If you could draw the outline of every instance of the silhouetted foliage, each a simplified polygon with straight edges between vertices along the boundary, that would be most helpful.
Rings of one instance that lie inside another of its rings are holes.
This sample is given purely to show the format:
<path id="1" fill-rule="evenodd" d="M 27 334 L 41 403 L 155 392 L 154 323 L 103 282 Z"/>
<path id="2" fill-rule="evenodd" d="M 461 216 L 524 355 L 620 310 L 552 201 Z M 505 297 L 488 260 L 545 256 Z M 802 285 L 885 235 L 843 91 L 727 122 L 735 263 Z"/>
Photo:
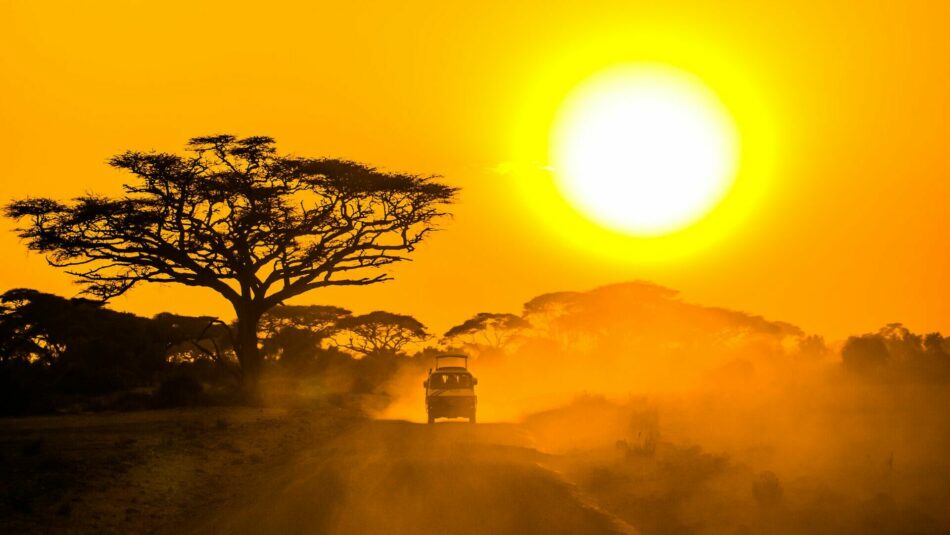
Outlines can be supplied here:
<path id="1" fill-rule="evenodd" d="M 288 327 L 294 327 L 309 330 L 321 339 L 328 338 L 340 329 L 337 324 L 341 319 L 350 316 L 351 312 L 341 307 L 321 305 L 281 305 L 270 310 L 261 317 L 261 331 L 264 336 L 273 335 Z"/>
<path id="2" fill-rule="evenodd" d="M 923 347 L 925 352 L 932 355 L 947 355 L 950 351 L 950 340 L 942 336 L 942 334 L 938 332 L 926 334 L 923 341 Z"/>
<path id="3" fill-rule="evenodd" d="M 570 311 L 572 306 L 580 301 L 582 297 L 582 292 L 552 292 L 535 297 L 524 304 L 524 316 L 528 317 L 547 314 L 558 315 L 564 314 Z"/>
<path id="4" fill-rule="evenodd" d="M 325 340 L 333 336 L 339 329 L 337 322 L 350 315 L 350 311 L 339 307 L 318 305 L 287 305 L 273 308 L 261 318 L 261 347 L 266 357 L 277 360 L 283 364 L 292 366 L 307 363 L 326 353 L 322 345 Z"/>
<path id="5" fill-rule="evenodd" d="M 411 316 L 382 311 L 375 311 L 367 314 L 343 318 L 337 323 L 342 339 L 340 346 L 363 355 L 397 355 L 408 343 L 425 341 L 429 336 L 425 326 L 420 322 Z"/>
<path id="6" fill-rule="evenodd" d="M 68 299 L 28 289 L 14 289 L 0 296 L 0 335 L 3 346 L 0 353 L 2 359 L 17 359 L 47 367 L 54 367 L 64 375 L 63 379 L 78 390 L 110 390 L 113 384 L 126 384 L 144 380 L 160 370 L 165 363 L 166 344 L 170 342 L 170 333 L 163 332 L 147 319 L 126 313 L 115 312 L 87 299 Z"/>
<path id="7" fill-rule="evenodd" d="M 605 286 L 582 292 L 557 292 L 540 295 L 525 303 L 522 318 L 530 323 L 531 328 L 517 335 L 519 360 L 536 358 L 539 363 L 562 358 L 569 361 L 596 359 L 601 369 L 614 369 L 617 376 L 630 376 L 634 382 L 650 376 L 655 382 L 692 380 L 730 364 L 740 363 L 753 374 L 757 368 L 765 370 L 800 344 L 818 351 L 824 342 L 817 338 L 807 340 L 804 332 L 794 325 L 728 309 L 698 305 L 681 300 L 676 291 L 648 282 L 634 281 Z"/>
<path id="8" fill-rule="evenodd" d="M 913 333 L 900 323 L 892 323 L 881 328 L 878 332 L 849 337 L 841 350 L 842 364 L 847 370 L 888 380 L 905 380 L 919 382 L 939 382 L 950 381 L 950 353 L 946 339 L 939 333 L 931 333 L 925 336 Z"/>
<path id="9" fill-rule="evenodd" d="M 193 363 L 200 357 L 216 363 L 215 368 L 228 359 L 227 352 L 229 331 L 214 318 L 160 314 L 151 319 L 107 309 L 100 302 L 79 298 L 69 299 L 28 289 L 13 289 L 0 296 L 0 402 L 6 413 L 44 412 L 66 403 L 70 397 L 94 396 L 153 384 L 174 364 Z M 182 355 L 193 352 L 189 359 Z"/>
<path id="10" fill-rule="evenodd" d="M 846 368 L 854 371 L 865 372 L 885 365 L 889 358 L 888 350 L 882 338 L 877 335 L 850 336 L 842 349 L 842 361 Z"/>
<path id="11" fill-rule="evenodd" d="M 309 330 L 295 327 L 285 327 L 272 336 L 263 341 L 263 350 L 267 356 L 275 359 L 285 365 L 294 365 L 314 360 L 319 349 L 322 338 Z"/>
<path id="12" fill-rule="evenodd" d="M 828 352 L 828 348 L 823 337 L 819 335 L 806 335 L 800 339 L 798 345 L 800 354 L 812 357 L 820 357 L 826 355 Z"/>
<path id="13" fill-rule="evenodd" d="M 105 299 L 120 295 L 139 282 L 164 282 L 211 288 L 232 303 L 237 316 L 234 349 L 248 384 L 256 382 L 262 362 L 257 335 L 260 316 L 283 301 L 316 288 L 338 285 L 365 285 L 388 280 L 386 273 L 370 274 L 366 271 L 400 261 L 435 228 L 432 223 L 444 213 L 440 207 L 454 199 L 456 189 L 437 182 L 433 177 L 383 172 L 368 166 L 344 160 L 303 158 L 277 155 L 272 138 L 222 135 L 190 139 L 188 155 L 129 152 L 111 158 L 110 165 L 134 174 L 135 180 L 125 185 L 125 196 L 110 198 L 89 194 L 66 204 L 49 198 L 26 198 L 6 205 L 5 215 L 27 223 L 17 231 L 31 249 L 46 254 L 48 261 L 77 277 L 87 293 Z"/>
<path id="14" fill-rule="evenodd" d="M 480 347 L 496 350 L 501 349 L 509 343 L 515 335 L 531 326 L 528 321 L 517 315 L 508 313 L 484 313 L 479 313 L 460 324 L 449 329 L 444 336 L 450 343 L 460 340 L 469 346 Z"/>
<path id="15" fill-rule="evenodd" d="M 233 352 L 234 342 L 231 330 L 227 324 L 217 318 L 208 316 L 192 317 L 163 312 L 151 318 L 156 327 L 164 332 L 170 344 L 166 352 L 166 360 L 176 364 L 191 363 L 207 360 L 216 364 L 234 375 L 239 376 Z"/>

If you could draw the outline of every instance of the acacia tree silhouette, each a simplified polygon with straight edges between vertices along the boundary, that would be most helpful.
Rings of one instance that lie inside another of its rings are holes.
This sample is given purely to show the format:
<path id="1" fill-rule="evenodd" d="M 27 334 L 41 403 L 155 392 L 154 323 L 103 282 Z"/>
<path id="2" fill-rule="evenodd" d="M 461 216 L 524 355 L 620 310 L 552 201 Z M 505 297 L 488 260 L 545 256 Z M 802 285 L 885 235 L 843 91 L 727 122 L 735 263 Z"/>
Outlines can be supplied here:
<path id="1" fill-rule="evenodd" d="M 384 311 L 374 311 L 363 315 L 346 317 L 339 320 L 336 324 L 337 328 L 352 335 L 344 342 L 340 343 L 340 346 L 363 355 L 381 355 L 394 356 L 398 353 L 409 343 L 423 341 L 429 337 L 426 326 L 413 317 Z"/>
<path id="2" fill-rule="evenodd" d="M 484 313 L 479 313 L 460 324 L 452 327 L 444 334 L 444 338 L 450 343 L 468 337 L 466 344 L 476 348 L 481 347 L 493 350 L 501 350 L 518 333 L 531 327 L 530 323 L 521 317 L 510 313 Z"/>
<path id="3" fill-rule="evenodd" d="M 438 182 L 437 177 L 382 172 L 374 168 L 346 160 L 303 158 L 277 155 L 273 138 L 219 135 L 190 139 L 187 155 L 129 152 L 113 157 L 109 163 L 136 176 L 121 198 L 110 198 L 89 194 L 65 204 L 48 198 L 25 198 L 6 205 L 5 216 L 29 223 L 16 230 L 30 249 L 46 254 L 49 264 L 67 269 L 84 287 L 84 292 L 105 300 L 122 294 L 140 282 L 174 283 L 211 288 L 232 303 L 237 317 L 235 347 L 245 385 L 255 391 L 262 361 L 257 334 L 260 316 L 284 300 L 323 286 L 368 285 L 390 279 L 387 274 L 367 272 L 404 259 L 435 227 L 435 221 L 446 213 L 443 207 L 454 200 L 457 189 Z"/>
<path id="4" fill-rule="evenodd" d="M 331 337 L 338 331 L 337 322 L 341 319 L 350 316 L 350 311 L 339 307 L 323 305 L 286 305 L 273 308 L 262 316 L 260 332 L 262 341 L 261 348 L 267 358 L 278 357 L 283 364 L 301 363 L 316 358 L 324 340 Z"/>

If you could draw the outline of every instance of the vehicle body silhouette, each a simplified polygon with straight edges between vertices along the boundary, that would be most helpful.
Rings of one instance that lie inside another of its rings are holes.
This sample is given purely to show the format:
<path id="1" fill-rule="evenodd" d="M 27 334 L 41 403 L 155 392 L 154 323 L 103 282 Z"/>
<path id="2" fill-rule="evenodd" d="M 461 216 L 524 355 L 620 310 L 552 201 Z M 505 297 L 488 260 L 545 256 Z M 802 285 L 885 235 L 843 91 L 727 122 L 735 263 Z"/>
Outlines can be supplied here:
<path id="1" fill-rule="evenodd" d="M 463 354 L 444 354 L 436 357 L 436 369 L 429 369 L 429 374 L 423 385 L 426 390 L 426 407 L 429 424 L 434 423 L 436 418 L 468 418 L 470 423 L 476 422 L 476 411 L 477 399 L 474 388 L 478 382 L 468 369 L 468 356 Z M 442 365 L 444 359 L 460 359 L 464 362 L 462 366 Z"/>

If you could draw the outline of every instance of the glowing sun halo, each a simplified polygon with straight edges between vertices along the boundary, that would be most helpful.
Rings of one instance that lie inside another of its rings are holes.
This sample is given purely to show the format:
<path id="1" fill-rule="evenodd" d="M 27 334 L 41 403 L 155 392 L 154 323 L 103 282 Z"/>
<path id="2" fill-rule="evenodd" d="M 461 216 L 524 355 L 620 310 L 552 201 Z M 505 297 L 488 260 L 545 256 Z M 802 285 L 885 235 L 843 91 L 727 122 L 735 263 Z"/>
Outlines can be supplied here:
<path id="1" fill-rule="evenodd" d="M 670 233 L 689 226 L 711 211 L 728 192 L 735 178 L 739 149 L 739 136 L 731 115 L 715 94 L 696 77 L 670 67 L 648 64 L 635 64 L 606 70 L 583 83 L 568 96 L 557 114 L 551 138 L 551 158 L 558 188 L 567 201 L 587 217 L 608 228 L 631 235 L 652 236 Z"/>

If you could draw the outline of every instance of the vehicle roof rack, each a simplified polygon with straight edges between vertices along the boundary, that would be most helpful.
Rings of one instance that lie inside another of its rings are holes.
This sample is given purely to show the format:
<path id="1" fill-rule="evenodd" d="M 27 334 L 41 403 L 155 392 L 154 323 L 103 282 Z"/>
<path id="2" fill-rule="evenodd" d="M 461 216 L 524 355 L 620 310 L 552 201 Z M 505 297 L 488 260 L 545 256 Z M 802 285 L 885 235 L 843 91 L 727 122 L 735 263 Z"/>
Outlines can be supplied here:
<path id="1" fill-rule="evenodd" d="M 440 365 L 440 360 L 447 359 L 462 359 L 464 363 L 463 367 L 466 369 L 468 368 L 468 355 L 460 353 L 447 353 L 445 354 L 438 355 L 435 357 L 436 363 L 436 369 L 447 368 L 456 368 L 459 366 L 444 366 Z"/>

